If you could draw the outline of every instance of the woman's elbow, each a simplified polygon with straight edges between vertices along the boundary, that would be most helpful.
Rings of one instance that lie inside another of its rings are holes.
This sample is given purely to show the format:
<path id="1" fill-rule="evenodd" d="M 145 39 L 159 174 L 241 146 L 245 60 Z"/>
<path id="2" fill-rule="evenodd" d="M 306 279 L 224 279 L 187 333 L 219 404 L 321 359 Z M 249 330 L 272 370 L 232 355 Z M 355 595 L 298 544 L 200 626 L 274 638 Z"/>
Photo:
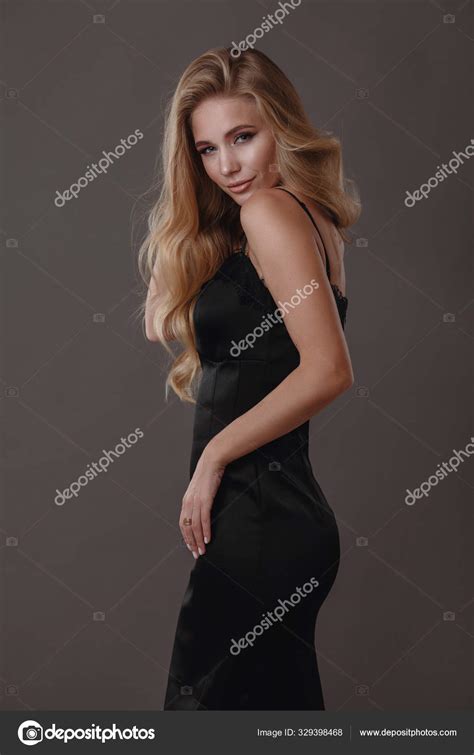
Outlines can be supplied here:
<path id="1" fill-rule="evenodd" d="M 345 365 L 340 367 L 328 370 L 325 375 L 321 375 L 325 391 L 331 396 L 331 400 L 333 400 L 352 386 L 354 382 L 354 375 L 350 366 Z"/>
<path id="2" fill-rule="evenodd" d="M 327 365 L 325 370 L 322 366 L 319 357 L 316 362 L 313 360 L 307 361 L 300 365 L 304 372 L 309 390 L 312 393 L 316 392 L 315 400 L 320 401 L 322 391 L 333 399 L 347 390 L 354 384 L 354 376 L 350 362 L 345 362 L 342 364 L 337 364 Z M 315 375 L 318 376 L 315 383 Z"/>
<path id="3" fill-rule="evenodd" d="M 334 388 L 336 392 L 336 396 L 343 393 L 350 388 L 351 388 L 354 383 L 354 375 L 351 367 L 348 368 L 340 371 L 339 370 L 333 380 Z"/>

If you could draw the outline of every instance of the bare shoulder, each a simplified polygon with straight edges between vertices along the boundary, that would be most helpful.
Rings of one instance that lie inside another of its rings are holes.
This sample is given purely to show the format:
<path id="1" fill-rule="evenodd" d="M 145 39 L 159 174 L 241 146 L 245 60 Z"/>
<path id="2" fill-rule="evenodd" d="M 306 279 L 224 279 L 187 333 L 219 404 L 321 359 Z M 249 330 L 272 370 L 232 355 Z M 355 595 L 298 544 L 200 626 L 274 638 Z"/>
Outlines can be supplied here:
<path id="1" fill-rule="evenodd" d="M 251 195 L 241 208 L 240 213 L 241 225 L 246 233 L 259 228 L 268 231 L 272 227 L 291 226 L 299 221 L 301 210 L 292 197 L 279 189 L 275 187 L 259 189 Z"/>
<path id="2" fill-rule="evenodd" d="M 258 232 L 268 232 L 276 227 L 281 231 L 284 227 L 293 233 L 297 226 L 304 232 L 314 234 L 314 227 L 308 222 L 301 222 L 303 209 L 287 192 L 274 187 L 260 189 L 250 196 L 241 208 L 240 213 L 241 224 L 245 233 Z M 313 200 L 300 194 L 299 200 L 305 204 L 313 219 L 321 235 L 324 246 L 329 250 L 329 255 L 334 267 L 340 266 L 343 262 L 345 246 L 344 241 L 336 225 L 325 208 Z M 318 236 L 316 238 L 317 246 L 321 246 Z"/>
<path id="3" fill-rule="evenodd" d="M 344 241 L 335 223 L 324 207 L 311 198 L 295 192 L 293 197 L 286 191 L 274 187 L 260 189 L 250 196 L 241 208 L 240 217 L 242 227 L 247 237 L 250 255 L 256 263 L 257 269 L 260 262 L 264 263 L 266 258 L 278 254 L 277 249 L 291 248 L 295 251 L 311 244 L 313 249 L 315 244 L 324 266 L 328 257 L 331 273 L 330 280 L 345 291 L 344 256 Z M 317 231 L 299 203 L 295 200 L 295 196 L 305 205 L 319 231 Z"/>

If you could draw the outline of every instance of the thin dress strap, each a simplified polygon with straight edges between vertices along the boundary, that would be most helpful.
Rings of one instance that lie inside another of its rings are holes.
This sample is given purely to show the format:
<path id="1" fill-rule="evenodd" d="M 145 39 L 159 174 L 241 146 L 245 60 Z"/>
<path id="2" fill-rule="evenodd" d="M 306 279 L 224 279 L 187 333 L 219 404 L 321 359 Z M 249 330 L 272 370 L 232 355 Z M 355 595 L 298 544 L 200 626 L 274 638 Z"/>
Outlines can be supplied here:
<path id="1" fill-rule="evenodd" d="M 292 192 L 287 189 L 283 187 L 278 186 L 274 187 L 285 191 L 291 195 L 298 203 L 303 209 L 306 212 L 317 231 L 322 243 L 325 255 L 326 266 L 326 270 L 329 281 L 330 281 L 330 272 L 329 257 L 325 246 L 324 241 L 318 227 L 313 217 L 309 211 L 306 205 L 300 200 Z"/>

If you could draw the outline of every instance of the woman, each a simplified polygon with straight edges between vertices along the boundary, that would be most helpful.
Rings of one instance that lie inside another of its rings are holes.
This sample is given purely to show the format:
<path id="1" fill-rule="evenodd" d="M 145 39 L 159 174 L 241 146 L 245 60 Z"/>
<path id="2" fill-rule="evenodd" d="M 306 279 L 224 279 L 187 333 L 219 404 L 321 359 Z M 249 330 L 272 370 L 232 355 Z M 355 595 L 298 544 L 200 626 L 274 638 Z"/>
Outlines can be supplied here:
<path id="1" fill-rule="evenodd" d="M 183 498 L 179 525 L 183 537 L 195 560 L 179 615 L 164 706 L 165 710 L 325 709 L 314 645 L 316 616 L 334 582 L 339 564 L 339 536 L 334 514 L 312 472 L 308 454 L 308 419 L 353 385 L 353 372 L 343 332 L 347 303 L 343 265 L 343 231 L 357 219 L 361 208 L 343 180 L 340 142 L 310 125 L 297 93 L 282 71 L 260 51 L 246 50 L 235 60 L 227 48 L 210 50 L 191 63 L 182 75 L 166 116 L 161 195 L 149 218 L 149 232 L 140 250 L 140 268 L 149 286 L 145 309 L 146 336 L 161 343 L 175 356 L 166 342 L 176 340 L 185 347 L 172 364 L 167 383 L 181 399 L 196 402 L 189 485 Z"/>

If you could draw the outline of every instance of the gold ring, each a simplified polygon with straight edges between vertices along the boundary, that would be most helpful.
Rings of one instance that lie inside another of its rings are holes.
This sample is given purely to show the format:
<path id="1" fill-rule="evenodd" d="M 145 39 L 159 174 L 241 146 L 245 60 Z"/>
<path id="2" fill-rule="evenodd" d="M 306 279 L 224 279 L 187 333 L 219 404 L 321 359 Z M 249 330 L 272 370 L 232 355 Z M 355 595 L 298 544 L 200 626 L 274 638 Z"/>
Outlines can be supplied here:
<path id="1" fill-rule="evenodd" d="M 188 526 L 192 524 L 192 519 L 190 518 L 185 518 L 183 521 L 183 525 L 186 526 Z"/>

